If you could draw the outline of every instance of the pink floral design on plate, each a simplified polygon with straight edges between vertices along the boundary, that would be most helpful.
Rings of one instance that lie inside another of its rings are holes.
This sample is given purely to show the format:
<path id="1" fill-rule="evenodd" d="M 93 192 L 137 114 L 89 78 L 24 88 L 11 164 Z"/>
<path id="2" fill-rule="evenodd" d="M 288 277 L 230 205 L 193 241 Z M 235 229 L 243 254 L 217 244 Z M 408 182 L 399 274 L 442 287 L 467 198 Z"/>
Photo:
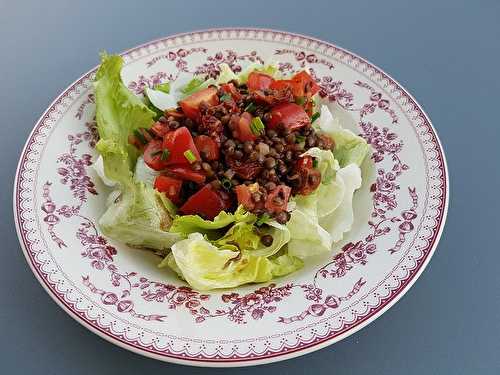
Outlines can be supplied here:
<path id="1" fill-rule="evenodd" d="M 269 284 L 241 287 L 234 290 L 204 293 L 191 289 L 168 270 L 155 268 L 159 258 L 154 254 L 133 249 L 101 236 L 97 223 L 109 194 L 90 167 L 96 155 L 95 102 L 91 84 L 94 71 L 82 77 L 57 98 L 37 123 L 21 156 L 15 183 L 14 209 L 18 234 L 26 257 L 33 271 L 50 295 L 75 319 L 110 341 L 133 351 L 159 359 L 180 363 L 213 366 L 234 366 L 275 361 L 306 353 L 339 340 L 367 324 L 398 300 L 424 268 L 437 245 L 446 214 L 448 194 L 447 174 L 444 156 L 435 132 L 426 116 L 412 97 L 389 76 L 364 60 L 336 46 L 310 38 L 284 32 L 252 29 L 220 29 L 184 34 L 148 43 L 124 53 L 126 64 L 123 77 L 129 88 L 139 95 L 147 87 L 200 74 L 217 77 L 220 63 L 228 63 L 236 72 L 253 62 L 262 62 L 271 57 L 279 62 L 280 70 L 285 74 L 308 68 L 321 87 L 320 95 L 344 125 L 364 137 L 372 147 L 372 155 L 363 167 L 364 183 L 355 196 L 355 223 L 352 230 L 336 248 L 336 253 L 319 264 L 307 264 L 303 270 Z"/>

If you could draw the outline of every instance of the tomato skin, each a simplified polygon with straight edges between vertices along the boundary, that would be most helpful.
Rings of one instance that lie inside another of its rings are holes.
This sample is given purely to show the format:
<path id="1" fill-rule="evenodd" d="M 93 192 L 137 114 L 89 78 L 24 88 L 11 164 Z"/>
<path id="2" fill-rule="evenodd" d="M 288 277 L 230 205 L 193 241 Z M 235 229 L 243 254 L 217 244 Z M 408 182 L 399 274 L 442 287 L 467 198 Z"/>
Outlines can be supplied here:
<path id="1" fill-rule="evenodd" d="M 155 170 L 163 170 L 166 166 L 166 162 L 161 159 L 161 154 L 163 149 L 161 140 L 154 140 L 149 142 L 145 148 L 143 156 L 146 164 L 151 168 Z"/>
<path id="2" fill-rule="evenodd" d="M 309 117 L 302 107 L 294 103 L 283 103 L 277 105 L 272 108 L 271 113 L 271 118 L 267 125 L 268 128 L 273 129 L 277 128 L 280 123 L 283 123 L 285 127 L 291 130 L 295 130 L 305 126 L 310 126 L 310 119 Z"/>
<path id="3" fill-rule="evenodd" d="M 235 191 L 236 192 L 238 205 L 242 205 L 248 210 L 253 210 L 255 207 L 255 203 L 252 201 L 250 189 L 247 185 L 240 185 L 236 186 Z"/>
<path id="4" fill-rule="evenodd" d="M 251 130 L 250 124 L 251 124 L 252 119 L 252 115 L 248 112 L 244 112 L 241 116 L 236 129 L 236 138 L 242 142 L 249 141 L 253 141 L 257 139 L 257 137 Z"/>
<path id="5" fill-rule="evenodd" d="M 270 86 L 274 81 L 274 79 L 270 76 L 264 73 L 254 71 L 249 74 L 248 78 L 247 85 L 249 92 L 260 90 L 268 89 Z"/>
<path id="6" fill-rule="evenodd" d="M 199 135 L 194 138 L 194 143 L 196 147 L 200 154 L 204 154 L 206 160 L 211 161 L 218 160 L 220 154 L 218 145 L 215 140 L 210 137 L 206 135 Z"/>
<path id="7" fill-rule="evenodd" d="M 226 83 L 221 85 L 221 89 L 226 93 L 231 95 L 233 99 L 233 100 L 237 101 L 241 99 L 242 97 L 241 95 L 236 88 L 233 83 Z"/>
<path id="8" fill-rule="evenodd" d="M 226 158 L 226 161 L 230 168 L 240 177 L 246 180 L 250 180 L 254 178 L 262 171 L 263 167 L 257 162 L 252 161 L 242 162 L 241 164 L 237 165 L 236 161 Z"/>
<path id="9" fill-rule="evenodd" d="M 313 160 L 312 156 L 308 155 L 304 155 L 306 156 L 303 156 L 297 160 L 297 169 L 312 169 L 313 167 Z"/>
<path id="10" fill-rule="evenodd" d="M 196 120 L 199 116 L 199 106 L 201 102 L 206 102 L 208 105 L 213 106 L 219 104 L 219 99 L 217 95 L 217 89 L 214 87 L 208 87 L 197 92 L 180 101 L 179 103 L 185 115 L 192 120 Z"/>
<path id="11" fill-rule="evenodd" d="M 265 207 L 268 212 L 274 213 L 278 213 L 284 211 L 286 211 L 288 202 L 291 192 L 291 187 L 284 185 L 279 185 L 269 193 L 265 203 Z M 282 204 L 278 204 L 273 200 L 278 197 L 282 199 Z"/>
<path id="12" fill-rule="evenodd" d="M 167 125 L 158 121 L 154 123 L 150 130 L 158 137 L 162 139 L 164 135 L 169 132 L 169 129 Z"/>
<path id="13" fill-rule="evenodd" d="M 163 139 L 163 149 L 167 149 L 169 151 L 169 155 L 165 162 L 165 165 L 184 164 L 190 164 L 184 154 L 187 150 L 190 150 L 194 156 L 196 160 L 194 161 L 200 161 L 201 159 L 190 132 L 187 127 L 181 127 L 177 129 L 166 134 Z"/>
<path id="14" fill-rule="evenodd" d="M 174 166 L 166 167 L 166 171 L 178 178 L 182 180 L 187 180 L 192 181 L 198 184 L 201 184 L 205 182 L 206 178 L 204 174 L 200 172 L 194 171 L 189 167 L 184 165 L 178 166 Z"/>
<path id="15" fill-rule="evenodd" d="M 175 204 L 180 204 L 180 193 L 182 186 L 182 181 L 178 179 L 163 175 L 159 175 L 161 176 L 157 176 L 154 182 L 154 188 L 160 192 L 162 192 Z"/>
<path id="16" fill-rule="evenodd" d="M 220 192 L 214 190 L 210 184 L 206 184 L 204 187 L 190 197 L 188 199 L 179 209 L 180 212 L 184 214 L 197 214 L 211 220 L 221 212 L 221 211 L 226 210 L 231 206 L 230 201 L 222 196 Z"/>
<path id="17" fill-rule="evenodd" d="M 303 195 L 307 195 L 311 193 L 316 190 L 321 182 L 321 173 L 313 167 L 313 158 L 310 156 L 305 156 L 297 160 L 296 171 L 300 177 L 300 183 L 297 189 L 297 193 Z"/>
<path id="18" fill-rule="evenodd" d="M 293 81 L 291 80 L 274 80 L 276 81 L 272 82 L 269 88 L 275 90 L 282 90 L 288 88 L 292 89 L 292 93 L 293 91 Z"/>
<path id="19" fill-rule="evenodd" d="M 305 71 L 301 71 L 293 76 L 291 80 L 294 84 L 293 87 L 294 95 L 298 97 L 302 96 L 310 97 L 317 93 L 320 89 L 320 87 L 309 74 Z"/>

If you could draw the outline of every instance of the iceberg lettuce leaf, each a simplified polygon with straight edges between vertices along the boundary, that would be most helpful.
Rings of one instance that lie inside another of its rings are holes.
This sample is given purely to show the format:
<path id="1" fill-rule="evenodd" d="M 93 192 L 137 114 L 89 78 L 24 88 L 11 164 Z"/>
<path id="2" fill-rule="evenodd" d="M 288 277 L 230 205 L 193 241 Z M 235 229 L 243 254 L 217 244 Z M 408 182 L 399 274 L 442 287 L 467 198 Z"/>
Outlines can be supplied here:
<path id="1" fill-rule="evenodd" d="M 96 100 L 96 115 L 97 127 L 100 139 L 96 147 L 103 159 L 104 172 L 108 179 L 122 183 L 130 183 L 132 172 L 138 153 L 136 149 L 128 143 L 128 136 L 137 128 L 148 128 L 152 125 L 155 114 L 123 84 L 120 74 L 123 64 L 122 56 L 102 54 L 101 59 L 101 64 L 96 74 L 94 85 Z"/>
<path id="2" fill-rule="evenodd" d="M 102 231 L 105 235 L 125 243 L 131 246 L 149 248 L 159 250 L 166 250 L 177 241 L 181 238 L 179 235 L 168 231 L 171 223 L 171 212 L 172 208 L 168 206 L 170 202 L 163 194 L 142 183 L 129 183 L 121 192 L 117 193 L 117 197 L 109 202 L 107 209 L 99 221 L 99 225 Z"/>
<path id="3" fill-rule="evenodd" d="M 344 186 L 344 191 L 342 199 L 339 205 L 334 211 L 327 215 L 319 218 L 320 225 L 330 234 L 332 241 L 336 242 L 342 239 L 344 233 L 350 230 L 354 221 L 354 215 L 352 202 L 354 191 L 360 187 L 362 181 L 360 168 L 355 164 L 350 164 L 339 170 L 336 175 L 336 182 Z"/>
<path id="4" fill-rule="evenodd" d="M 298 259 L 287 254 L 271 259 L 260 256 L 254 256 L 245 251 L 233 251 L 229 249 L 221 249 L 206 240 L 201 233 L 191 233 L 188 238 L 178 242 L 172 246 L 172 255 L 163 262 L 179 273 L 190 285 L 199 290 L 206 290 L 235 287 L 244 284 L 270 281 L 274 277 L 282 276 L 302 267 L 302 262 Z"/>
<path id="5" fill-rule="evenodd" d="M 355 134 L 350 130 L 342 128 L 338 119 L 334 118 L 328 107 L 325 105 L 321 105 L 321 113 L 318 124 L 321 131 L 331 136 L 335 142 L 335 146 L 332 153 L 342 168 L 352 163 L 360 166 L 369 151 L 369 147 L 366 141 L 361 137 Z"/>
<path id="6" fill-rule="evenodd" d="M 213 239 L 219 238 L 216 231 L 226 227 L 235 222 L 254 223 L 257 219 L 255 215 L 248 212 L 241 206 L 233 213 L 228 213 L 224 211 L 220 212 L 213 220 L 206 220 L 197 215 L 190 215 L 176 216 L 169 231 L 181 234 L 185 237 L 191 233 L 199 232 L 204 234 Z"/>

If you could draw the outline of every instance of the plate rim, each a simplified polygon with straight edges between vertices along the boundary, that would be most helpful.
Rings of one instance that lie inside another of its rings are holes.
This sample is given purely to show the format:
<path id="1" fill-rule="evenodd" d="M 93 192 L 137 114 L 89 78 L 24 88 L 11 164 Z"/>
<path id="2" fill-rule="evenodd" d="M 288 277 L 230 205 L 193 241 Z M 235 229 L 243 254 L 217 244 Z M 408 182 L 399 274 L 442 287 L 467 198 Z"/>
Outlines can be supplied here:
<path id="1" fill-rule="evenodd" d="M 31 140 L 40 125 L 53 106 L 59 102 L 78 83 L 86 79 L 97 70 L 98 66 L 93 67 L 70 84 L 51 102 L 35 123 L 21 151 L 14 178 L 13 193 L 13 209 L 16 231 L 23 254 L 33 274 L 52 299 L 58 305 L 75 320 L 89 330 L 109 342 L 137 354 L 167 362 L 186 365 L 206 367 L 234 367 L 258 365 L 280 361 L 300 356 L 326 347 L 344 339 L 370 324 L 387 311 L 405 295 L 425 270 L 438 245 L 446 223 L 449 204 L 449 173 L 444 148 L 435 128 L 427 113 L 406 88 L 381 68 L 364 58 L 336 44 L 303 34 L 275 29 L 252 27 L 217 27 L 173 34 L 151 40 L 138 45 L 119 53 L 122 57 L 136 50 L 167 40 L 198 34 L 215 32 L 248 31 L 281 34 L 323 44 L 343 52 L 356 58 L 373 68 L 395 84 L 411 101 L 422 114 L 429 126 L 436 141 L 442 159 L 443 181 L 443 201 L 442 213 L 438 227 L 429 250 L 415 272 L 405 280 L 406 284 L 397 291 L 383 307 L 378 307 L 375 312 L 366 316 L 359 322 L 355 322 L 343 332 L 332 337 L 327 337 L 321 340 L 291 349 L 286 352 L 278 352 L 264 357 L 237 359 L 184 359 L 172 354 L 159 354 L 136 346 L 131 343 L 122 341 L 111 334 L 97 328 L 81 316 L 57 296 L 47 284 L 31 260 L 21 232 L 18 208 L 17 194 L 19 190 L 19 179 L 23 161 Z"/>

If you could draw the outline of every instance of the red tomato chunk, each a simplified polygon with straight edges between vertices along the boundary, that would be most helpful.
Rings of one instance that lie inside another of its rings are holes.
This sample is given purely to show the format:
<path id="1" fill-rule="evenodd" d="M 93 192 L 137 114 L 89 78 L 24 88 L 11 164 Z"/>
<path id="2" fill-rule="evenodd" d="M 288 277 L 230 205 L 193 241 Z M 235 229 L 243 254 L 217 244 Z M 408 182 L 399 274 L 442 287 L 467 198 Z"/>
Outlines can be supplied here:
<path id="1" fill-rule="evenodd" d="M 231 205 L 230 200 L 222 196 L 221 192 L 214 190 L 210 184 L 206 184 L 203 188 L 194 194 L 180 207 L 179 211 L 184 214 L 200 215 L 201 216 L 211 220 L 221 212 L 228 209 Z"/>

